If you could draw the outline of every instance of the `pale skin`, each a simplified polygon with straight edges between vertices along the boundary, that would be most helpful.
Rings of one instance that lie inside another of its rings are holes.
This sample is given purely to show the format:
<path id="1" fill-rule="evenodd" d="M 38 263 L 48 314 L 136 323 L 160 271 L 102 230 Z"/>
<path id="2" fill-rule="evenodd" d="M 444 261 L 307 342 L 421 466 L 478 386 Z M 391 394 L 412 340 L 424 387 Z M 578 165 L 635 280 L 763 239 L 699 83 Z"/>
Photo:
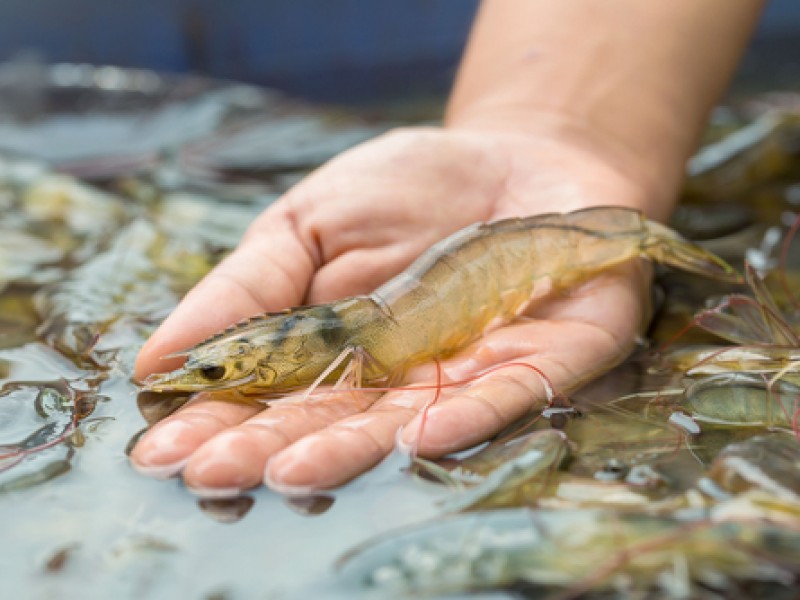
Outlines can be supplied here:
<path id="1" fill-rule="evenodd" d="M 671 211 L 685 165 L 706 117 L 736 65 L 762 4 L 754 0 L 675 0 L 666 4 L 633 0 L 542 0 L 535 2 L 488 0 L 479 13 L 442 128 L 412 128 L 395 131 L 342 154 L 297 185 L 253 223 L 236 251 L 192 290 L 142 349 L 136 364 L 136 378 L 177 366 L 161 356 L 185 348 L 245 316 L 300 304 L 319 303 L 370 291 L 403 269 L 428 246 L 472 222 L 611 204 L 638 208 L 654 219 L 665 220 Z M 467 380 L 486 369 L 506 365 L 460 388 L 447 388 L 429 412 L 420 438 L 420 410 L 431 398 L 431 392 L 401 390 L 382 394 L 338 394 L 261 406 L 225 402 L 198 395 L 189 404 L 151 429 L 136 445 L 130 459 L 139 470 L 157 476 L 182 475 L 188 487 L 204 495 L 229 495 L 264 483 L 287 494 L 337 487 L 380 462 L 395 446 L 396 439 L 427 457 L 437 457 L 489 438 L 511 422 L 542 407 L 546 394 L 540 376 L 518 363 L 530 364 L 545 372 L 557 390 L 568 390 L 624 359 L 649 316 L 649 268 L 640 262 L 609 272 L 578 289 L 534 302 L 524 319 L 492 332 L 441 365 L 444 380 Z M 435 382 L 435 368 L 429 364 L 410 373 L 410 381 L 428 385 Z"/>

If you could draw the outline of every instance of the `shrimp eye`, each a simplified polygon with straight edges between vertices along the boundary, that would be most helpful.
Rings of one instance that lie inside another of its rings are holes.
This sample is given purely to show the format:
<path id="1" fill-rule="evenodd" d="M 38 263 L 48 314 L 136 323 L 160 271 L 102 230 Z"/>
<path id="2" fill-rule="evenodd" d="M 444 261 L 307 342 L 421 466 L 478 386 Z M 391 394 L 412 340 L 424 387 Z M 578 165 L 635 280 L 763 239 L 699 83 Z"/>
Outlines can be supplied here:
<path id="1" fill-rule="evenodd" d="M 209 365 L 201 367 L 200 371 L 203 377 L 207 379 L 212 381 L 216 381 L 222 379 L 225 375 L 226 371 L 225 367 L 217 365 Z"/>

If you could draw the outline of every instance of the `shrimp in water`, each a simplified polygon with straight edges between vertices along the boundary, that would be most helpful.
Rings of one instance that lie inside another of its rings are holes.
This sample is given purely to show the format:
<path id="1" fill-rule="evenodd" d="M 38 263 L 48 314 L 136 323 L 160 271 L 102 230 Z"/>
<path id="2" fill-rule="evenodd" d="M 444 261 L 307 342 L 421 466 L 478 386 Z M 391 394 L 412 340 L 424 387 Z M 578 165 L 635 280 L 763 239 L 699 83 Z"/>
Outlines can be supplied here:
<path id="1" fill-rule="evenodd" d="M 343 299 L 329 304 L 294 308 L 281 313 L 258 316 L 232 326 L 179 355 L 188 356 L 184 366 L 174 371 L 150 376 L 143 384 L 147 391 L 190 391 L 235 389 L 244 394 L 275 395 L 348 378 L 357 385 L 384 385 L 398 382 L 410 366 L 452 355 L 494 327 L 514 320 L 547 283 L 556 290 L 567 288 L 631 259 L 641 257 L 699 274 L 734 282 L 740 279 L 733 269 L 716 256 L 689 242 L 662 225 L 646 220 L 639 211 L 621 207 L 598 207 L 562 214 L 551 213 L 469 226 L 430 248 L 409 268 L 371 294 Z"/>

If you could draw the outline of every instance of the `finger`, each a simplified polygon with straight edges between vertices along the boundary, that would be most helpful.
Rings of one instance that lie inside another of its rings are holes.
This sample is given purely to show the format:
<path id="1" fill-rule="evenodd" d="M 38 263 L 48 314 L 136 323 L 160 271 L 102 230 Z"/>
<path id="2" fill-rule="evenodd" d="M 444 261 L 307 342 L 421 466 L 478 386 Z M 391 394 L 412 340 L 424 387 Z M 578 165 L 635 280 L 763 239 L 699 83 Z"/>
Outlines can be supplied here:
<path id="1" fill-rule="evenodd" d="M 617 338 L 605 329 L 591 323 L 575 322 L 534 321 L 494 332 L 476 344 L 470 353 L 449 369 L 450 373 L 484 371 L 492 367 L 489 373 L 433 406 L 426 414 L 423 430 L 421 415 L 410 422 L 401 439 L 403 444 L 416 447 L 419 454 L 428 457 L 436 457 L 469 447 L 494 435 L 511 423 L 527 414 L 546 407 L 550 391 L 567 392 L 575 389 L 593 377 L 624 359 L 633 345 L 633 335 Z"/>
<path id="2" fill-rule="evenodd" d="M 408 425 L 401 439 L 401 444 L 416 448 L 417 455 L 433 458 L 473 446 L 493 436 L 509 424 L 532 412 L 547 407 L 549 385 L 533 370 L 518 366 L 523 363 L 534 365 L 543 372 L 551 371 L 547 362 L 538 357 L 530 357 L 526 360 L 515 359 L 515 366 L 506 366 L 502 374 L 495 372 L 478 382 L 470 384 L 465 389 L 435 405 L 424 415 L 418 415 Z"/>
<path id="3" fill-rule="evenodd" d="M 237 249 L 192 289 L 141 349 L 135 365 L 135 379 L 141 380 L 151 373 L 178 367 L 181 359 L 161 360 L 163 356 L 189 347 L 214 333 L 243 318 L 269 310 L 274 310 L 301 303 L 315 268 L 314 257 L 309 249 L 297 235 L 285 210 L 278 209 L 264 213 L 254 225 Z"/>
<path id="4" fill-rule="evenodd" d="M 284 494 L 303 494 L 322 489 L 337 487 L 377 464 L 390 453 L 393 448 L 398 430 L 408 423 L 431 397 L 434 392 L 429 389 L 416 390 L 411 389 L 386 394 L 366 412 L 339 420 L 313 434 L 303 437 L 274 456 L 269 462 L 263 475 L 266 485 Z"/>
<path id="5" fill-rule="evenodd" d="M 289 494 L 303 494 L 339 486 L 374 466 L 389 454 L 394 446 L 398 431 L 407 425 L 412 431 L 421 409 L 438 395 L 439 401 L 449 405 L 448 397 L 455 393 L 446 389 L 436 393 L 435 378 L 421 384 L 421 389 L 409 388 L 388 393 L 365 413 L 338 421 L 314 434 L 306 436 L 277 454 L 268 463 L 264 478 L 266 484 L 277 491 Z M 503 387 L 509 387 L 507 407 L 493 408 L 490 415 L 483 414 L 477 423 L 467 418 L 451 429 L 457 439 L 465 440 L 465 447 L 486 439 L 486 431 L 498 429 L 531 408 L 533 398 L 545 398 L 540 380 L 538 389 L 525 388 L 521 394 L 513 375 L 496 377 L 489 393 L 504 393 Z M 443 371 L 451 373 L 463 372 L 475 367 L 474 357 L 467 366 L 458 360 L 450 361 L 442 366 Z M 479 361 L 487 365 L 495 363 L 485 351 Z M 404 436 L 409 446 L 415 444 L 414 436 Z M 509 378 L 506 386 L 498 385 L 505 376 Z M 475 387 L 476 400 L 480 398 L 481 388 Z M 449 383 L 449 378 L 445 377 L 442 383 Z M 517 375 L 523 380 L 526 373 Z M 464 393 L 457 393 L 458 397 L 463 397 Z"/>
<path id="6" fill-rule="evenodd" d="M 183 474 L 185 483 L 195 492 L 207 496 L 220 496 L 235 495 L 242 490 L 262 484 L 266 463 L 273 455 L 302 437 L 367 408 L 375 400 L 375 394 L 344 392 L 336 392 L 300 402 L 291 397 L 271 405 L 268 409 L 233 427 L 215 435 L 200 446 L 189 459 Z"/>
<path id="7" fill-rule="evenodd" d="M 155 477 L 164 478 L 172 476 L 181 471 L 192 453 L 206 441 L 221 431 L 238 424 L 257 413 L 263 411 L 263 406 L 245 404 L 211 399 L 208 395 L 199 394 L 179 411 L 161 421 L 144 434 L 132 450 L 130 459 L 134 467 L 141 472 Z"/>

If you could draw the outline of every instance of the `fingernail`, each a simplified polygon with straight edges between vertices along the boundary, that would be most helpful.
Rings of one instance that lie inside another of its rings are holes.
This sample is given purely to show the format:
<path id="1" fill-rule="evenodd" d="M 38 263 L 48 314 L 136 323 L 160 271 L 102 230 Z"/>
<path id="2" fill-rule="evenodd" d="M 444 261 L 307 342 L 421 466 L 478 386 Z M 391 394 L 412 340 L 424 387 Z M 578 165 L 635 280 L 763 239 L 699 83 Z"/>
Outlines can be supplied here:
<path id="1" fill-rule="evenodd" d="M 313 495 L 313 493 L 318 492 L 320 488 L 308 485 L 293 485 L 277 481 L 269 475 L 269 470 L 265 470 L 264 483 L 268 488 L 284 496 L 306 496 Z"/>
<path id="2" fill-rule="evenodd" d="M 131 460 L 131 464 L 136 471 L 144 475 L 158 479 L 168 479 L 177 475 L 182 471 L 189 459 L 186 458 L 175 462 L 164 464 L 143 464 L 137 461 Z"/>
<path id="3" fill-rule="evenodd" d="M 243 489 L 236 487 L 223 487 L 217 488 L 186 485 L 187 490 L 199 497 L 205 499 L 221 499 L 234 498 L 242 495 Z"/>
<path id="4" fill-rule="evenodd" d="M 283 495 L 292 496 L 306 496 L 318 491 L 322 488 L 308 484 L 292 484 L 286 483 L 285 478 L 293 473 L 305 461 L 280 453 L 269 460 L 265 468 L 263 480 L 265 485 L 272 490 Z M 278 459 L 277 466 L 273 466 L 276 464 L 275 459 Z"/>
<path id="5" fill-rule="evenodd" d="M 402 426 L 398 428 L 395 438 L 395 446 L 400 454 L 406 457 L 411 457 L 411 456 L 416 444 L 416 438 L 417 436 L 410 432 L 408 436 L 404 435 L 404 434 L 408 428 L 408 424 L 407 426 Z"/>
<path id="6" fill-rule="evenodd" d="M 166 423 L 158 429 L 151 429 L 135 444 L 130 457 L 131 463 L 138 472 L 148 476 L 160 479 L 166 479 L 174 476 L 182 471 L 188 460 L 188 453 L 178 444 L 182 434 L 189 429 L 186 424 L 179 422 Z"/>

